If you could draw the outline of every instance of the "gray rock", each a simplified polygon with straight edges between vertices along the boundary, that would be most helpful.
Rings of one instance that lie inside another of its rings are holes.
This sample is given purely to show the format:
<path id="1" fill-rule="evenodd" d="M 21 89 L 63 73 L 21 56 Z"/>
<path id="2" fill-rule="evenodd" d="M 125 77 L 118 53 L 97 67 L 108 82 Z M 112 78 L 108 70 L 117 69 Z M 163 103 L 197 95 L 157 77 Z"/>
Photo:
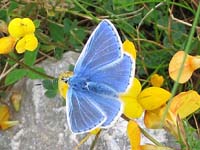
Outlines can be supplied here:
<path id="1" fill-rule="evenodd" d="M 23 100 L 21 106 L 20 112 L 16 113 L 12 113 L 12 120 L 19 120 L 20 124 L 8 130 L 4 131 L 0 131 L 0 150 L 70 150 L 74 149 L 85 135 L 73 135 L 68 129 L 66 120 L 65 107 L 59 95 L 52 99 L 47 98 L 44 94 L 45 90 L 41 84 L 42 80 L 36 80 L 24 79 L 16 84 L 13 88 L 13 91 L 18 90 L 23 91 Z M 130 149 L 130 145 L 126 134 L 126 130 L 127 122 L 120 118 L 119 120 L 111 129 L 105 130 L 101 132 L 100 137 L 97 141 L 95 148 L 97 150 L 126 150 Z M 39 65 L 45 69 L 47 74 L 57 77 L 60 73 L 68 70 L 69 64 L 75 64 L 79 54 L 72 52 L 67 52 L 64 56 L 62 60 L 58 61 L 50 60 L 46 60 Z M 168 137 L 164 130 L 153 130 L 148 131 L 161 142 L 167 143 Z M 90 147 L 94 139 L 94 136 L 92 136 L 78 149 L 84 150 L 88 150 Z M 146 138 L 142 138 L 142 143 L 151 143 Z M 139 120 L 140 124 L 142 124 L 142 120 Z"/>

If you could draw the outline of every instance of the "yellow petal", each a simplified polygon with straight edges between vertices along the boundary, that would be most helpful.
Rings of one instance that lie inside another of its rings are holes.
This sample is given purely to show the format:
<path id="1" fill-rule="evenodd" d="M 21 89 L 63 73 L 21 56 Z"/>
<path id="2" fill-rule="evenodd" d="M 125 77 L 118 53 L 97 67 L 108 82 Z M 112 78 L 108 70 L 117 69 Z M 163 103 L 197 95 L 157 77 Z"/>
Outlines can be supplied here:
<path id="1" fill-rule="evenodd" d="M 157 87 L 161 87 L 164 81 L 164 80 L 163 76 L 157 74 L 153 74 L 151 77 L 150 81 L 152 85 L 153 86 Z"/>
<path id="2" fill-rule="evenodd" d="M 131 98 L 137 99 L 138 96 L 141 91 L 142 88 L 141 85 L 140 81 L 136 78 L 134 78 L 132 83 L 128 90 L 124 93 L 120 94 L 120 96 L 121 98 L 126 97 L 133 97 Z"/>
<path id="3" fill-rule="evenodd" d="M 16 38 L 20 38 L 26 35 L 26 34 L 30 34 L 34 33 L 35 29 L 35 26 L 32 20 L 28 18 L 22 18 L 24 19 L 18 18 L 16 18 L 12 20 L 11 21 L 8 26 L 8 31 L 10 34 L 12 36 Z"/>
<path id="4" fill-rule="evenodd" d="M 9 114 L 9 110 L 7 106 L 5 105 L 0 105 L 0 123 L 4 121 L 7 121 L 8 120 L 10 115 Z"/>
<path id="5" fill-rule="evenodd" d="M 99 128 L 97 128 L 91 131 L 90 132 L 90 133 L 95 135 L 100 132 L 101 129 Z"/>
<path id="6" fill-rule="evenodd" d="M 1 128 L 2 130 L 6 130 L 6 129 L 14 126 L 20 123 L 18 122 L 20 121 L 4 121 L 3 123 L 2 121 Z"/>
<path id="7" fill-rule="evenodd" d="M 141 132 L 136 122 L 132 120 L 128 122 L 127 131 L 128 137 L 130 141 L 131 146 L 131 150 L 138 150 L 142 149 L 140 147 L 141 136 Z"/>
<path id="8" fill-rule="evenodd" d="M 0 105 L 0 129 L 4 130 L 13 126 L 19 123 L 17 122 L 19 121 L 8 121 L 8 120 L 10 116 L 8 107 L 4 105 Z"/>
<path id="9" fill-rule="evenodd" d="M 151 87 L 144 89 L 139 95 L 138 97 L 138 101 L 145 110 L 152 110 L 158 108 L 167 102 L 167 101 L 170 97 L 171 93 L 168 91 L 164 89 L 157 87 Z"/>
<path id="10" fill-rule="evenodd" d="M 161 123 L 162 119 L 163 115 L 162 117 L 164 110 L 165 112 L 165 105 L 163 106 L 158 108 L 150 111 L 145 111 L 144 119 L 144 123 L 147 128 L 154 129 L 160 129 L 161 127 Z"/>
<path id="11" fill-rule="evenodd" d="M 197 69 L 200 68 L 200 56 L 193 56 L 191 60 L 189 61 L 191 61 L 191 65 L 194 71 L 195 70 Z"/>
<path id="12" fill-rule="evenodd" d="M 30 34 L 26 35 L 21 39 L 17 42 L 16 46 L 16 50 L 18 53 L 22 53 L 26 50 L 33 51 L 37 48 L 38 44 L 38 40 L 37 39 L 34 35 L 35 34 Z"/>
<path id="13" fill-rule="evenodd" d="M 63 72 L 65 73 L 61 73 L 59 76 L 58 81 L 58 87 L 60 95 L 65 99 L 66 99 L 66 94 L 68 90 L 69 86 L 69 85 L 62 80 L 64 78 L 68 78 L 73 75 L 73 72 Z"/>
<path id="14" fill-rule="evenodd" d="M 16 41 L 16 39 L 10 36 L 8 37 L 6 37 L 0 38 L 0 54 L 6 54 L 10 53 L 13 49 Z"/>
<path id="15" fill-rule="evenodd" d="M 180 118 L 182 119 L 188 116 L 200 108 L 200 96 L 196 91 L 190 90 L 191 91 L 183 92 L 182 92 L 173 98 L 172 102 L 170 106 L 170 108 L 171 112 L 175 114 L 175 115 L 179 114 Z"/>
<path id="16" fill-rule="evenodd" d="M 21 27 L 21 23 L 22 19 L 20 18 L 16 18 L 12 20 L 11 20 L 8 26 L 8 31 L 10 34 L 12 36 L 16 38 L 19 38 L 23 36 L 24 34 L 23 28 Z"/>
<path id="17" fill-rule="evenodd" d="M 133 81 L 132 85 L 130 87 L 127 91 L 127 92 L 124 93 L 120 95 L 120 99 L 123 101 L 124 105 L 124 113 L 127 117 L 134 118 L 138 118 L 142 115 L 143 109 L 139 103 L 138 104 L 137 97 L 141 91 L 141 85 L 138 79 L 134 78 Z"/>
<path id="18" fill-rule="evenodd" d="M 124 51 L 131 55 L 135 60 L 136 58 L 136 50 L 134 45 L 131 41 L 127 40 L 125 40 L 124 44 L 123 42 L 123 47 Z"/>
<path id="19" fill-rule="evenodd" d="M 179 80 L 179 83 L 184 83 L 188 81 L 192 75 L 193 71 L 200 66 L 200 62 L 199 59 L 198 60 L 197 59 L 193 61 L 194 57 L 191 56 L 187 54 L 183 51 L 178 51 L 173 57 L 170 62 L 169 65 L 169 74 L 172 79 L 175 80 L 177 79 L 181 66 L 184 56 L 187 55 L 186 60 L 183 67 L 182 73 Z M 198 62 L 199 62 L 199 65 L 197 65 L 197 62 Z"/>
<path id="20" fill-rule="evenodd" d="M 29 34 L 31 34 L 35 32 L 35 26 L 32 20 L 28 18 L 23 18 L 22 20 L 22 24 L 24 32 L 24 35 Z"/>
<path id="21" fill-rule="evenodd" d="M 132 118 L 137 118 L 141 117 L 142 113 L 143 113 L 143 109 L 136 99 L 134 99 L 130 97 L 124 97 L 122 100 L 124 104 L 124 112 L 123 112 L 127 117 Z"/>
<path id="22" fill-rule="evenodd" d="M 168 147 L 159 146 L 148 144 L 143 145 L 141 146 L 141 150 L 174 150 Z"/>
<path id="23" fill-rule="evenodd" d="M 176 117 L 169 109 L 166 113 L 165 111 L 166 111 L 166 105 L 164 105 L 156 109 L 152 110 L 145 111 L 144 119 L 144 123 L 147 128 L 154 129 L 159 129 L 163 128 L 167 130 L 169 132 L 176 137 L 178 137 L 177 122 Z M 165 112 L 166 114 L 167 112 L 166 118 L 163 120 L 163 116 Z M 165 121 L 163 122 L 161 121 Z"/>

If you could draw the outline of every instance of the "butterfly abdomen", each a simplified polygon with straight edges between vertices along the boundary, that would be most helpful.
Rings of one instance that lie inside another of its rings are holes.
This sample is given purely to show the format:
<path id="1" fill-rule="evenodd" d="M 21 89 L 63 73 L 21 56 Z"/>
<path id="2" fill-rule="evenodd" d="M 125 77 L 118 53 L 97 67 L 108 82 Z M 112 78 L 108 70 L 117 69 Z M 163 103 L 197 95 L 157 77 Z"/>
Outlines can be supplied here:
<path id="1" fill-rule="evenodd" d="M 88 82 L 87 85 L 88 83 L 88 87 L 89 91 L 96 93 L 100 94 L 99 95 L 111 97 L 118 97 L 118 95 L 116 91 L 109 86 L 105 84 L 93 82 Z"/>

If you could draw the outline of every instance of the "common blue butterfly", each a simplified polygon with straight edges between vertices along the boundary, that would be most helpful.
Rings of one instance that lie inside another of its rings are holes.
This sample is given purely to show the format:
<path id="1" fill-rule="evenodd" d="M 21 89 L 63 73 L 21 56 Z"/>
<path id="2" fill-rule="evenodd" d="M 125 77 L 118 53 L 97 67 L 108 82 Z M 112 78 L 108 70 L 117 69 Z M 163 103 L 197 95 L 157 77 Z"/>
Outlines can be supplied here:
<path id="1" fill-rule="evenodd" d="M 100 23 L 92 33 L 76 63 L 73 76 L 61 79 L 68 83 L 69 87 L 66 98 L 66 105 L 67 119 L 69 127 L 72 132 L 77 134 L 82 133 L 88 132 L 98 127 L 103 128 L 107 128 L 113 125 L 121 115 L 123 110 L 123 105 L 119 98 L 119 94 L 125 92 L 129 84 L 130 86 L 131 79 L 134 74 L 135 65 L 135 61 L 127 54 L 123 53 L 122 44 L 120 38 L 116 29 L 112 23 L 108 20 L 104 20 L 100 22 Z"/>

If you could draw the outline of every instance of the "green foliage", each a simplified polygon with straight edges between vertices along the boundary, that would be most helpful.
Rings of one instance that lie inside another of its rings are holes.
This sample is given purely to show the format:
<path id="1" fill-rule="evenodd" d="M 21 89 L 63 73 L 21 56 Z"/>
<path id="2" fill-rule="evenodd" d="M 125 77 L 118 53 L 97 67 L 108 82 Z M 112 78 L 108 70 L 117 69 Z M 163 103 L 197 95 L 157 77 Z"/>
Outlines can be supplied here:
<path id="1" fill-rule="evenodd" d="M 44 79 L 45 77 L 39 73 L 45 74 L 45 70 L 43 68 L 39 67 L 31 67 L 34 71 L 30 70 L 27 70 L 27 74 L 26 74 L 28 78 L 33 79 Z M 35 72 L 36 71 L 38 72 Z"/>
<path id="2" fill-rule="evenodd" d="M 50 98 L 54 98 L 56 96 L 58 89 L 58 80 L 56 79 L 52 80 L 43 80 L 42 84 L 43 82 L 43 86 L 46 90 L 45 95 Z"/>
<path id="3" fill-rule="evenodd" d="M 37 63 L 49 57 L 53 57 L 61 60 L 63 53 L 69 51 L 81 52 L 89 36 L 100 20 L 105 18 L 111 20 L 119 32 L 122 42 L 127 38 L 134 43 L 137 50 L 136 71 L 136 77 L 142 80 L 142 85 L 147 86 L 152 73 L 161 73 L 165 78 L 165 84 L 163 88 L 171 90 L 174 84 L 170 78 L 168 72 L 168 65 L 173 54 L 179 50 L 185 50 L 185 46 L 188 42 L 192 22 L 194 19 L 197 9 L 196 1 L 181 1 L 145 0 L 102 0 L 98 1 L 84 0 L 46 1 L 40 2 L 30 2 L 15 0 L 11 0 L 7 6 L 0 2 L 0 21 L 4 21 L 8 24 L 11 19 L 18 17 L 20 18 L 29 17 L 33 20 L 36 27 L 35 33 L 40 45 L 36 51 L 31 52 L 27 51 L 23 54 L 18 54 L 14 51 L 8 55 L 14 59 L 5 56 L 0 56 L 0 78 L 2 74 L 0 82 L 0 91 L 5 90 L 14 83 L 26 77 L 32 79 L 39 79 L 43 80 L 43 85 L 46 90 L 45 95 L 51 98 L 55 97 L 58 91 L 58 86 L 57 79 L 53 79 L 46 74 L 43 68 L 37 67 Z M 188 125 L 190 124 L 185 123 L 185 128 L 187 136 L 187 141 L 191 149 L 197 150 L 200 149 L 200 143 L 194 135 L 196 131 Z M 178 92 L 193 89 L 199 92 L 200 86 L 199 71 L 196 71 L 195 74 L 188 83 L 179 86 Z M 189 52 L 194 55 L 200 55 L 200 50 L 199 33 L 196 29 L 195 35 L 191 40 L 191 45 Z M 0 37 L 9 35 L 3 31 L 0 25 Z M 74 66 L 70 65 L 69 70 L 73 72 Z"/>
<path id="4" fill-rule="evenodd" d="M 17 81 L 22 79 L 27 73 L 28 72 L 24 69 L 16 69 L 12 71 L 6 76 L 5 83 L 5 85 L 9 85 L 14 83 L 17 82 Z"/>
<path id="5" fill-rule="evenodd" d="M 28 51 L 25 52 L 24 57 L 24 63 L 29 66 L 35 65 L 34 64 L 37 56 L 38 50 L 38 49 L 32 52 Z"/>
<path id="6" fill-rule="evenodd" d="M 5 85 L 9 85 L 14 83 L 20 80 L 24 77 L 27 77 L 31 79 L 42 79 L 44 78 L 43 74 L 45 74 L 45 72 L 43 68 L 39 67 L 35 67 L 34 65 L 37 57 L 38 51 L 39 45 L 38 47 L 35 51 L 31 52 L 30 51 L 26 51 L 24 55 L 24 59 L 23 64 L 24 62 L 25 67 L 30 67 L 26 69 L 15 69 L 10 72 L 6 77 L 5 81 Z M 16 62 L 12 60 L 8 62 L 10 65 L 14 65 Z M 15 59 L 17 59 L 17 57 L 13 52 L 10 56 Z"/>
<path id="7" fill-rule="evenodd" d="M 27 77 L 31 79 L 42 79 L 45 77 L 42 75 L 38 73 L 45 73 L 44 69 L 39 67 L 32 67 L 30 68 L 34 70 L 38 72 L 37 73 L 31 70 L 23 69 L 15 69 L 9 73 L 6 77 L 5 81 L 5 85 L 9 85 L 14 83 L 20 80 L 24 77 Z"/>
<path id="8" fill-rule="evenodd" d="M 62 41 L 63 43 L 64 37 L 64 31 L 63 27 L 55 23 L 50 22 L 49 25 L 50 35 L 54 41 Z"/>
<path id="9" fill-rule="evenodd" d="M 14 1 L 10 1 L 10 4 L 8 8 L 8 14 L 11 15 L 12 15 L 13 11 L 17 8 L 18 8 L 19 4 L 18 3 Z"/>
<path id="10" fill-rule="evenodd" d="M 199 150 L 200 148 L 200 140 L 198 140 L 197 135 L 198 137 L 197 129 L 195 129 L 192 127 L 191 126 L 188 122 L 189 121 L 184 121 L 184 126 L 186 134 L 187 141 L 190 149 L 193 150 Z M 185 145 L 182 145 L 182 149 L 186 149 Z"/>

